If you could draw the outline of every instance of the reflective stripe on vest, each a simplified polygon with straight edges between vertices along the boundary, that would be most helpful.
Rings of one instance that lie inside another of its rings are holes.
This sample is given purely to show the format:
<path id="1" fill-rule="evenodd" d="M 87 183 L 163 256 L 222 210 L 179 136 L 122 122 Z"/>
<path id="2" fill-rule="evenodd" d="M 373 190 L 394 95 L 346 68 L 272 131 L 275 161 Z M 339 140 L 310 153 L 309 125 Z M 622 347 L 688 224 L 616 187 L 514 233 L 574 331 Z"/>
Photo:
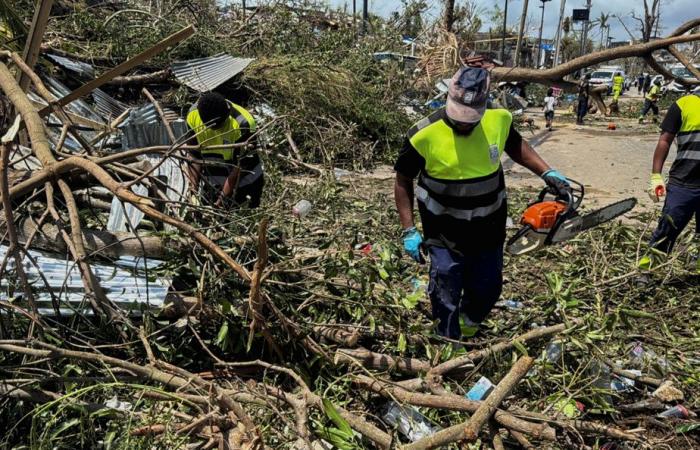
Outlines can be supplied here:
<path id="1" fill-rule="evenodd" d="M 445 122 L 444 109 L 418 122 L 409 132 L 409 138 L 412 145 L 425 160 L 425 167 L 418 181 L 416 196 L 428 212 L 437 215 L 447 215 L 462 220 L 486 217 L 500 209 L 506 196 L 500 159 L 503 152 L 512 120 L 510 113 L 505 110 L 487 110 L 479 124 L 467 135 L 457 133 Z"/>
<path id="2" fill-rule="evenodd" d="M 677 100 L 676 103 L 681 111 L 682 125 L 676 137 L 676 142 L 678 149 L 676 159 L 700 160 L 700 96 L 696 95 L 687 95 Z"/>
<path id="3" fill-rule="evenodd" d="M 429 193 L 420 186 L 416 186 L 416 198 L 421 201 L 427 210 L 436 215 L 448 215 L 457 219 L 464 220 L 471 220 L 475 218 L 481 218 L 486 217 L 494 213 L 500 209 L 506 196 L 505 189 L 498 192 L 496 201 L 489 205 L 468 209 L 457 208 L 445 206 L 440 203 L 435 199 L 431 197 Z"/>
<path id="4" fill-rule="evenodd" d="M 233 103 L 229 102 L 232 108 L 236 113 L 236 117 L 229 116 L 222 126 L 215 129 L 206 126 L 202 120 L 200 115 L 198 109 L 194 109 L 189 112 L 187 116 L 187 122 L 189 127 L 195 132 L 198 143 L 202 146 L 201 151 L 203 157 L 209 156 L 217 156 L 221 158 L 225 161 L 232 161 L 234 154 L 234 148 L 214 149 L 208 148 L 222 145 L 233 144 L 243 139 L 246 139 L 255 132 L 256 126 L 255 120 L 249 112 L 240 106 Z"/>

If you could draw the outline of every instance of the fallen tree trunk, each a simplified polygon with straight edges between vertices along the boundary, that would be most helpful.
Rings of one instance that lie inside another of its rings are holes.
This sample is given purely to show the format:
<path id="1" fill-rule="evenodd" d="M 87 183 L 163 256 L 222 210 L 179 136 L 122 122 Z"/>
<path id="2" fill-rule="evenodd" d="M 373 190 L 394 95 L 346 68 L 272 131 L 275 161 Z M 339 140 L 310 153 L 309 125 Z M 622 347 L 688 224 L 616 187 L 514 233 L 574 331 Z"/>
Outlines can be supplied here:
<path id="1" fill-rule="evenodd" d="M 603 62 L 630 57 L 647 57 L 654 51 L 667 48 L 672 45 L 700 40 L 700 33 L 687 35 L 674 36 L 643 43 L 604 50 L 581 56 L 563 64 L 545 70 L 523 68 L 497 67 L 492 69 L 493 82 L 508 81 L 526 81 L 544 84 L 559 84 L 564 88 L 573 89 L 575 84 L 563 80 L 565 76 L 580 70 Z"/>

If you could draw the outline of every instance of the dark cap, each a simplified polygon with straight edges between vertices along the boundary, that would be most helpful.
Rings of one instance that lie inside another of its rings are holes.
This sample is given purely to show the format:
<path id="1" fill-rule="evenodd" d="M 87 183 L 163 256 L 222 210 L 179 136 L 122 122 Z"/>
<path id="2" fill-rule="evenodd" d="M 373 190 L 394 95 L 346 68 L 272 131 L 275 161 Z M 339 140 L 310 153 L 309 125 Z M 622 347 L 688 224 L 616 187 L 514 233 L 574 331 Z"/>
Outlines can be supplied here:
<path id="1" fill-rule="evenodd" d="M 481 120 L 486 109 L 490 80 L 489 72 L 486 69 L 473 67 L 462 67 L 454 75 L 449 86 L 446 107 L 447 116 L 454 121 L 464 123 L 475 123 Z"/>

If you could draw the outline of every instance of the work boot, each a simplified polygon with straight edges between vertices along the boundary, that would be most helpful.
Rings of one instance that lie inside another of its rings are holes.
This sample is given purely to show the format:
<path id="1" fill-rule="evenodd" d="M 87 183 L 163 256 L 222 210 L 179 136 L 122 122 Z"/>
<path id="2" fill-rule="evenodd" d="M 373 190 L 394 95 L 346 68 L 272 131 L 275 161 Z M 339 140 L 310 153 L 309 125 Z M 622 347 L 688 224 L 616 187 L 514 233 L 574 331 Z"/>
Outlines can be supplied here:
<path id="1" fill-rule="evenodd" d="M 644 119 L 643 116 L 640 116 L 638 119 L 638 123 L 641 124 L 643 124 Z"/>

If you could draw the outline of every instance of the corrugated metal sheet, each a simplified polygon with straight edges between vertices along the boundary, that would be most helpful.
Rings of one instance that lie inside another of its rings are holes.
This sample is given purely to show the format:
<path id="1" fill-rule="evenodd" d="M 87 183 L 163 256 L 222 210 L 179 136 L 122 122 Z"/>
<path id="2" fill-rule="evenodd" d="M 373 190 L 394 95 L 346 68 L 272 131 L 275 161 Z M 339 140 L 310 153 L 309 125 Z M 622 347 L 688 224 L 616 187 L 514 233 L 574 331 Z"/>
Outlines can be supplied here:
<path id="1" fill-rule="evenodd" d="M 143 218 L 144 213 L 129 203 L 124 203 L 114 196 L 111 205 L 110 213 L 107 225 L 107 230 L 114 232 L 126 232 L 135 230 Z M 140 196 L 147 196 L 148 192 L 147 188 L 141 184 L 135 184 L 131 189 L 134 193 Z"/>
<path id="2" fill-rule="evenodd" d="M 29 250 L 29 255 L 37 262 L 36 267 L 25 255 L 22 264 L 33 290 L 40 314 L 47 315 L 55 315 L 52 305 L 52 293 L 58 301 L 61 314 L 69 315 L 77 311 L 88 315 L 93 313 L 85 297 L 78 267 L 74 262 L 53 254 L 33 250 Z M 143 258 L 125 258 L 117 261 L 115 265 L 91 264 L 91 268 L 95 274 L 107 297 L 123 310 L 137 313 L 143 309 L 162 307 L 170 285 L 170 280 L 154 278 L 152 272 L 148 272 L 149 278 L 145 276 L 144 268 L 153 269 L 163 262 L 150 259 L 144 262 Z M 8 282 L 7 273 L 0 281 L 0 299 L 9 300 L 7 294 Z M 0 259 L 5 258 L 8 247 L 0 244 Z M 7 271 L 14 271 L 14 259 L 9 257 Z M 47 279 L 48 287 L 40 276 L 39 271 Z"/>
<path id="3" fill-rule="evenodd" d="M 194 59 L 186 61 L 175 62 L 170 66 L 174 75 L 180 82 L 197 91 L 202 92 L 211 91 L 244 70 L 254 59 L 248 58 L 236 58 L 224 53 L 210 57 Z"/>
<path id="4" fill-rule="evenodd" d="M 95 74 L 95 68 L 89 64 L 82 62 L 76 61 L 60 56 L 51 54 L 47 54 L 46 56 L 60 66 L 66 69 L 76 73 L 83 77 L 88 78 L 94 78 Z"/>
<path id="5" fill-rule="evenodd" d="M 115 99 L 100 89 L 97 89 L 92 92 L 92 97 L 94 101 L 96 112 L 105 118 L 113 119 L 119 116 L 130 107 L 129 106 Z"/>

